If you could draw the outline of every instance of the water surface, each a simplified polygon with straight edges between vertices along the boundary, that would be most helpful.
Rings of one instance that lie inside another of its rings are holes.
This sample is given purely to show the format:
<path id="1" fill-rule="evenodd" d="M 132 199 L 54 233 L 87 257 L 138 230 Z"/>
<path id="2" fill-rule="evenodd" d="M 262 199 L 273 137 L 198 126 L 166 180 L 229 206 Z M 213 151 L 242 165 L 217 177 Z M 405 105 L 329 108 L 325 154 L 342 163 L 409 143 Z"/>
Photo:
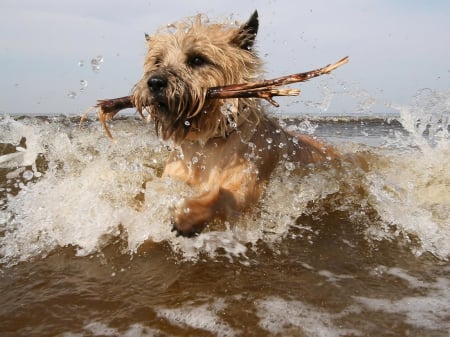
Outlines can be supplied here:
<path id="1" fill-rule="evenodd" d="M 254 213 L 244 215 L 238 222 L 209 228 L 195 239 L 177 238 L 170 230 L 170 207 L 192 192 L 181 184 L 158 178 L 168 151 L 157 139 L 151 126 L 133 116 L 117 120 L 110 125 L 116 142 L 109 141 L 97 121 L 90 121 L 78 129 L 78 118 L 0 116 L 0 302 L 0 331 L 3 336 L 448 336 L 450 329 L 450 201 L 449 94 L 426 90 L 418 95 L 411 107 L 397 107 L 399 115 L 394 118 L 290 118 L 283 121 L 287 127 L 312 134 L 334 144 L 346 155 L 343 160 L 323 167 L 308 167 L 293 172 L 289 166 L 280 165 Z"/>

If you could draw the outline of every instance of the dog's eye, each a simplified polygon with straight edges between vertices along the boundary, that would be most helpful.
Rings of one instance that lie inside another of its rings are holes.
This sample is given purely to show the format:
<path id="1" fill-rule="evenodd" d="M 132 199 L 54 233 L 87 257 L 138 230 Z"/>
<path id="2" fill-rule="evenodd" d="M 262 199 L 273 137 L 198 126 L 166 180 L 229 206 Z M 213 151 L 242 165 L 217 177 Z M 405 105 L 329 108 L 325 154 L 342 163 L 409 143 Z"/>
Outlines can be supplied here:
<path id="1" fill-rule="evenodd" d="M 203 58 L 204 57 L 198 55 L 194 55 L 189 58 L 188 61 L 189 66 L 194 67 L 198 67 L 202 66 L 208 62 Z"/>

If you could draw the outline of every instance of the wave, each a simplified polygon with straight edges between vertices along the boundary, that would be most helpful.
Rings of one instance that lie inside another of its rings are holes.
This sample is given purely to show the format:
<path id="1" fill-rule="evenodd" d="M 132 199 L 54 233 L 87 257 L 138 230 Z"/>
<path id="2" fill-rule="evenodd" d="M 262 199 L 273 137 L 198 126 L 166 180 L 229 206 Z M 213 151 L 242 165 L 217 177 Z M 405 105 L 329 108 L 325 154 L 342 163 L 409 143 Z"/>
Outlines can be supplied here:
<path id="1" fill-rule="evenodd" d="M 0 256 L 2 264 L 9 265 L 45 256 L 60 247 L 75 247 L 76 255 L 84 256 L 101 252 L 108 245 L 117 245 L 124 254 L 135 254 L 149 243 L 167 242 L 181 258 L 194 260 L 205 254 L 213 257 L 220 253 L 232 259 L 239 258 L 243 264 L 249 249 L 255 249 L 261 241 L 275 250 L 278 243 L 288 236 L 314 237 L 317 226 L 335 226 L 337 221 L 343 221 L 351 230 L 364 232 L 367 242 L 387 240 L 396 241 L 417 255 L 428 253 L 446 261 L 450 256 L 450 204 L 449 93 L 435 92 L 427 89 L 416 94 L 412 106 L 395 106 L 400 115 L 393 117 L 324 117 L 292 118 L 284 120 L 285 126 L 325 138 L 334 143 L 336 137 L 341 138 L 336 145 L 345 155 L 343 160 L 327 167 L 307 167 L 300 173 L 281 166 L 275 173 L 255 211 L 245 215 L 236 223 L 213 226 L 196 238 L 190 239 L 176 237 L 170 230 L 171 208 L 185 196 L 193 193 L 186 185 L 159 177 L 169 149 L 157 139 L 152 127 L 133 116 L 121 118 L 110 125 L 116 141 L 111 142 L 104 134 L 99 123 L 91 120 L 83 128 L 78 128 L 78 118 L 60 116 L 32 117 L 4 116 L 0 118 Z M 377 138 L 376 144 L 367 140 Z"/>

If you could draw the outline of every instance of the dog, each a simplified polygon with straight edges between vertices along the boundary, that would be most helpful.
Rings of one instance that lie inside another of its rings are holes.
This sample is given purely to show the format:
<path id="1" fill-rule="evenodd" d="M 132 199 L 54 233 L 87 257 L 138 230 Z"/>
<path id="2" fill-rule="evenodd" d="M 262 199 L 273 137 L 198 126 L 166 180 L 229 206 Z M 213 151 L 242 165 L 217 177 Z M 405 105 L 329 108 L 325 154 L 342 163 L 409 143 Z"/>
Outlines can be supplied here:
<path id="1" fill-rule="evenodd" d="M 256 10 L 242 25 L 210 23 L 201 15 L 181 21 L 159 30 L 154 36 L 146 35 L 148 46 L 143 75 L 132 91 L 132 100 L 138 111 L 148 109 L 150 117 L 154 122 L 158 136 L 164 140 L 172 143 L 173 148 L 162 174 L 182 181 L 191 186 L 198 194 L 194 197 L 186 198 L 173 212 L 173 229 L 177 235 L 190 236 L 198 235 L 208 224 L 234 219 L 257 203 L 273 171 L 280 162 L 285 161 L 297 165 L 303 165 L 331 160 L 339 156 L 333 148 L 305 135 L 295 135 L 283 130 L 275 118 L 268 117 L 259 99 L 255 98 L 223 99 L 207 99 L 206 90 L 211 87 L 250 82 L 261 78 L 262 63 L 255 50 L 255 41 L 259 26 L 258 14 Z"/>

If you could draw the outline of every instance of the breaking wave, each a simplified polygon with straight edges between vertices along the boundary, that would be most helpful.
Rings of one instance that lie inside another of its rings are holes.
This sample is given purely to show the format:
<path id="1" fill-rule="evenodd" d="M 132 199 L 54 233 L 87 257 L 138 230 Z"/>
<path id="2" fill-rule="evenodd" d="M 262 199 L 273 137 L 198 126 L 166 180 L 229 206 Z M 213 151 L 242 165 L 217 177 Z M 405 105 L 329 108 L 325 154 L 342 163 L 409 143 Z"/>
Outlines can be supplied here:
<path id="1" fill-rule="evenodd" d="M 166 242 L 181 258 L 194 260 L 203 254 L 214 256 L 219 253 L 232 259 L 238 257 L 245 263 L 246 253 L 260 242 L 276 248 L 277 242 L 288 236 L 313 236 L 313 230 L 304 217 L 323 218 L 332 211 L 342 211 L 350 226 L 364 230 L 367 241 L 396 240 L 418 255 L 427 252 L 447 261 L 450 254 L 450 159 L 449 134 L 450 94 L 424 89 L 417 94 L 411 106 L 391 106 L 400 113 L 394 118 L 326 118 L 290 119 L 289 126 L 333 141 L 339 138 L 338 147 L 345 155 L 343 160 L 326 167 L 307 167 L 300 173 L 281 166 L 275 173 L 254 213 L 245 215 L 236 223 L 227 223 L 222 227 L 212 227 L 196 238 L 190 239 L 175 236 L 170 230 L 171 207 L 193 192 L 181 183 L 159 178 L 168 150 L 156 137 L 152 127 L 133 116 L 115 121 L 110 125 L 116 141 L 110 142 L 97 121 L 91 121 L 79 129 L 78 118 L 60 117 L 0 117 L 0 251 L 1 263 L 9 265 L 45 256 L 59 247 L 75 247 L 77 255 L 84 256 L 100 252 L 108 245 L 117 245 L 124 254 L 135 254 L 149 242 Z M 377 145 L 369 140 L 377 138 Z"/>

